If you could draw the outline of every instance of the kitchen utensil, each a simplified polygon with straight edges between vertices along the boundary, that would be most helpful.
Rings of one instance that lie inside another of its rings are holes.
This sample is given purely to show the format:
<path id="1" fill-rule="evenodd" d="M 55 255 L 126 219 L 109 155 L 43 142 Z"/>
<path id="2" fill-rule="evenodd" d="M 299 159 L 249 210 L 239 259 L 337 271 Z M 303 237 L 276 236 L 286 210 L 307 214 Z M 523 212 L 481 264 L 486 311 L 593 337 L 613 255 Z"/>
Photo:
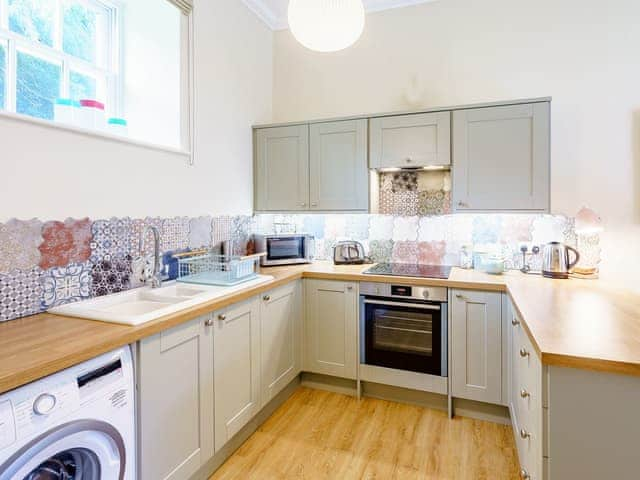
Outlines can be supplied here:
<path id="1" fill-rule="evenodd" d="M 567 279 L 571 270 L 578 262 L 580 258 L 579 252 L 575 249 L 559 242 L 552 242 L 544 246 L 543 251 L 543 256 L 542 273 L 544 277 L 558 279 Z M 570 261 L 569 252 L 573 252 L 575 257 L 574 262 Z"/>
<path id="2" fill-rule="evenodd" d="M 343 264 L 361 264 L 365 263 L 366 259 L 363 245 L 359 242 L 355 241 L 341 241 L 343 242 L 338 242 L 334 248 L 334 264 L 338 265 Z"/>

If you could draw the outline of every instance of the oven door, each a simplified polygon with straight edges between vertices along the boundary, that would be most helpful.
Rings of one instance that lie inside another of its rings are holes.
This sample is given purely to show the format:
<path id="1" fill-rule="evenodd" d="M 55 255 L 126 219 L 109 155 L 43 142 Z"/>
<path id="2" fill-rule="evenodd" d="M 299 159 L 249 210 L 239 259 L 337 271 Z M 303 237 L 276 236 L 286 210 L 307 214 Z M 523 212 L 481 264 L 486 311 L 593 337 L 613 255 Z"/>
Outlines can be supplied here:
<path id="1" fill-rule="evenodd" d="M 446 325 L 443 331 L 443 324 L 446 320 L 446 304 L 423 302 L 407 302 L 370 297 L 363 298 L 364 341 L 364 360 L 365 364 L 442 376 L 446 376 L 446 350 L 442 349 L 446 342 Z"/>

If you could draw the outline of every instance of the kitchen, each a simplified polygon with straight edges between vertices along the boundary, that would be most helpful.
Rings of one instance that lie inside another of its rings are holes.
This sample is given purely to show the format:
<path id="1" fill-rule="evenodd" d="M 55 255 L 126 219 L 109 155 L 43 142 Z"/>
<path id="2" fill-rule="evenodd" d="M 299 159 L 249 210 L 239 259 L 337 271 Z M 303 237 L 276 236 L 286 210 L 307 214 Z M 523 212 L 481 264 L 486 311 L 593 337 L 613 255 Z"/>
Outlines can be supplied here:
<path id="1" fill-rule="evenodd" d="M 62 26 L 34 38 L 21 15 L 46 16 L 38 1 L 0 1 L 1 129 L 5 149 L 0 240 L 0 479 L 40 478 L 51 463 L 70 478 L 346 478 L 635 478 L 633 440 L 640 429 L 632 409 L 640 398 L 637 294 L 634 277 L 638 264 L 638 64 L 633 62 L 638 6 L 629 1 L 518 4 L 502 1 L 363 2 L 366 14 L 356 8 L 356 35 L 323 34 L 292 1 L 97 2 L 89 13 L 61 5 Z M 102 26 L 80 43 L 65 42 L 65 33 L 81 12 L 84 24 L 115 25 L 123 17 L 121 60 L 105 63 L 104 52 L 117 56 L 117 43 Z M 62 68 L 45 83 L 28 70 L 44 58 Z M 94 56 L 76 45 L 110 37 Z M 51 90 L 45 100 L 25 104 L 34 88 Z"/>

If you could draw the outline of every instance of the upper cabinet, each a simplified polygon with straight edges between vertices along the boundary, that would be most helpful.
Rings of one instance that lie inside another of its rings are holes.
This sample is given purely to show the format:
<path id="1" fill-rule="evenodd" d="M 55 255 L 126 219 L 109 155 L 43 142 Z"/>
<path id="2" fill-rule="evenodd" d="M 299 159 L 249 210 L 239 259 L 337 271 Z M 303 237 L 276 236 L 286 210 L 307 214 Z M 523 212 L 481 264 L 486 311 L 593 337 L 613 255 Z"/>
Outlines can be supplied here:
<path id="1" fill-rule="evenodd" d="M 437 113 L 414 114 L 373 118 L 370 122 L 370 168 L 389 168 L 439 166 L 447 166 L 451 164 L 450 145 L 450 112 L 435 112 Z"/>
<path id="2" fill-rule="evenodd" d="M 310 130 L 310 210 L 334 211 L 341 210 L 354 210 L 367 211 L 369 206 L 368 183 L 367 154 L 367 119 L 344 121 L 312 124 Z"/>
<path id="3" fill-rule="evenodd" d="M 260 129 L 255 131 L 255 206 L 257 211 L 290 211 L 307 210 L 309 201 L 309 125 L 290 126 Z"/>
<path id="4" fill-rule="evenodd" d="M 550 207 L 549 196 L 550 172 L 550 106 L 548 102 L 460 110 L 453 113 L 453 207 L 457 211 L 548 211 Z"/>
<path id="5" fill-rule="evenodd" d="M 330 122 L 304 125 L 257 129 L 255 133 L 256 146 L 255 203 L 257 211 L 367 211 L 369 207 L 367 157 L 367 119 Z"/>

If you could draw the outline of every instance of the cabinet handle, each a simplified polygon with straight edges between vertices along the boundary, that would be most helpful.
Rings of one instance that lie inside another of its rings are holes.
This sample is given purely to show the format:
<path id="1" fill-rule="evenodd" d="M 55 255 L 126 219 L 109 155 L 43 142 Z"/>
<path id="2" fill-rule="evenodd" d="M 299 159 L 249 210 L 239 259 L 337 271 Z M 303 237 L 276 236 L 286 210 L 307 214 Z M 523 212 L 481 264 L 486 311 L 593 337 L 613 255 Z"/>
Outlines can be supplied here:
<path id="1" fill-rule="evenodd" d="M 318 203 L 315 202 L 311 203 L 311 205 L 312 207 L 316 207 L 318 205 L 316 204 Z"/>
<path id="2" fill-rule="evenodd" d="M 460 300 L 465 300 L 466 302 L 466 297 L 464 295 L 460 294 L 456 294 L 455 297 Z"/>
<path id="3" fill-rule="evenodd" d="M 520 431 L 520 435 L 522 439 L 527 439 L 531 437 L 531 434 L 527 431 L 525 429 L 521 429 Z"/>
<path id="4" fill-rule="evenodd" d="M 212 318 L 208 318 L 205 322 L 205 326 L 210 327 L 214 325 L 214 320 Z"/>
<path id="5" fill-rule="evenodd" d="M 305 207 L 307 205 L 305 204 L 307 203 L 304 202 L 300 203 L 300 205 L 301 207 Z"/>
<path id="6" fill-rule="evenodd" d="M 520 397 L 524 399 L 525 398 L 530 397 L 530 393 L 524 389 L 523 388 L 520 392 Z"/>
<path id="7" fill-rule="evenodd" d="M 521 469 L 520 472 L 520 479 L 524 480 L 528 480 L 531 478 L 529 474 L 525 469 Z"/>
<path id="8" fill-rule="evenodd" d="M 218 320 L 221 321 L 225 321 L 227 317 L 226 316 L 225 314 L 219 314 L 218 316 Z"/>
<path id="9" fill-rule="evenodd" d="M 350 285 L 345 288 L 349 291 L 353 291 L 353 286 Z"/>
<path id="10" fill-rule="evenodd" d="M 466 202 L 460 201 L 458 203 L 459 208 L 460 207 L 467 208 L 469 206 Z"/>
<path id="11" fill-rule="evenodd" d="M 511 322 L 513 326 L 517 326 L 520 325 L 520 321 L 516 318 L 514 317 Z"/>
<path id="12" fill-rule="evenodd" d="M 269 295 L 265 295 L 264 297 L 263 295 L 263 300 L 267 302 L 271 300 L 271 297 Z"/>
<path id="13" fill-rule="evenodd" d="M 412 158 L 409 157 L 405 159 L 405 162 L 408 163 L 412 163 Z"/>
<path id="14" fill-rule="evenodd" d="M 525 348 L 521 348 L 519 352 L 520 356 L 524 358 L 529 356 L 530 354 Z"/>

